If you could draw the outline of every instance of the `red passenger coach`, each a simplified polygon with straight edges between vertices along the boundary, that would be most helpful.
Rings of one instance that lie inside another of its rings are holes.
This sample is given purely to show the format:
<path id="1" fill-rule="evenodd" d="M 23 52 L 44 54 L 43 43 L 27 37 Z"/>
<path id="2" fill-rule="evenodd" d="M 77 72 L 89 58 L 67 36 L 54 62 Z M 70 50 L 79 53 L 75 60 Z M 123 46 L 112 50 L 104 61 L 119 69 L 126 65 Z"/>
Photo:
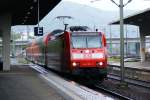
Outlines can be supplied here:
<path id="1" fill-rule="evenodd" d="M 89 32 L 85 31 L 81 32 L 74 32 L 68 31 L 56 30 L 50 33 L 38 40 L 36 40 L 36 45 L 35 47 L 39 50 L 34 50 L 36 54 L 34 54 L 32 56 L 29 49 L 30 48 L 32 48 L 32 45 L 28 45 L 31 47 L 27 47 L 26 51 L 28 55 L 26 57 L 31 59 L 31 57 L 35 58 L 35 55 L 36 55 L 36 59 L 33 61 L 38 64 L 44 63 L 45 66 L 52 69 L 60 72 L 69 73 L 75 75 L 88 76 L 95 77 L 101 79 L 105 78 L 107 75 L 107 59 L 106 40 L 105 35 L 101 32 Z M 43 55 L 42 57 L 39 55 Z"/>

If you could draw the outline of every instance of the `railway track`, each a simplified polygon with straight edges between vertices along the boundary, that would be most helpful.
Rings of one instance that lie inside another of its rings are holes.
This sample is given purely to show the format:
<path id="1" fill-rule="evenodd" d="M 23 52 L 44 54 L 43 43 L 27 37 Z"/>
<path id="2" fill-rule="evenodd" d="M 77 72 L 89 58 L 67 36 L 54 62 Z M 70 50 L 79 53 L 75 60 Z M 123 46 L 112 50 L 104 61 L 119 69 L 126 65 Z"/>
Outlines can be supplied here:
<path id="1" fill-rule="evenodd" d="M 133 76 L 130 77 L 125 75 L 124 77 L 124 81 L 129 84 L 139 86 L 145 88 L 150 89 L 150 81 L 144 80 L 137 77 L 137 79 Z M 119 81 L 121 80 L 120 76 L 121 75 L 114 72 L 117 70 L 117 72 L 120 71 L 120 66 L 116 65 L 117 66 L 113 65 L 109 65 L 110 70 L 109 71 L 108 73 L 110 74 L 107 75 L 109 79 L 111 79 Z M 133 72 L 131 73 L 138 74 L 138 77 L 139 76 L 145 77 L 144 76 L 144 74 L 139 74 L 140 73 L 149 73 L 150 71 L 148 70 L 143 69 L 131 68 L 125 67 L 125 71 L 128 71 L 126 72 L 130 71 L 130 73 Z"/>
<path id="2" fill-rule="evenodd" d="M 96 89 L 98 89 L 98 91 L 103 91 L 116 97 L 117 97 L 122 100 L 133 100 L 133 99 L 118 93 L 105 88 L 100 84 L 96 84 L 98 85 L 95 85 Z"/>
<path id="3" fill-rule="evenodd" d="M 129 84 L 138 86 L 148 89 L 150 89 L 150 82 L 140 80 L 136 79 L 129 78 L 125 78 L 124 81 Z M 111 79 L 119 81 L 121 80 L 120 76 L 114 74 L 110 74 L 109 73 L 108 78 Z"/>
<path id="4" fill-rule="evenodd" d="M 108 77 L 109 78 L 113 79 L 113 80 L 107 80 L 102 83 L 98 84 L 95 84 L 96 90 L 97 91 L 101 91 L 101 90 L 109 94 L 113 95 L 121 100 L 149 100 L 147 96 L 142 94 L 145 93 L 143 94 L 148 93 L 149 95 L 148 90 L 149 91 L 150 88 L 149 87 L 150 83 L 148 82 L 138 81 L 140 80 L 125 79 L 126 81 L 129 85 L 129 86 L 125 84 L 121 84 L 120 82 L 116 82 L 119 81 L 120 81 L 120 77 L 119 76 L 115 76 L 115 78 L 113 77 L 111 76 L 113 75 L 107 75 L 112 77 Z M 147 92 L 142 92 L 144 90 L 148 91 Z M 111 84 L 113 85 L 108 85 L 108 83 Z M 117 81 L 113 81 L 115 79 L 116 80 L 117 80 Z M 142 89 L 141 91 L 141 93 L 139 90 Z M 133 88 L 131 87 L 134 86 Z"/>

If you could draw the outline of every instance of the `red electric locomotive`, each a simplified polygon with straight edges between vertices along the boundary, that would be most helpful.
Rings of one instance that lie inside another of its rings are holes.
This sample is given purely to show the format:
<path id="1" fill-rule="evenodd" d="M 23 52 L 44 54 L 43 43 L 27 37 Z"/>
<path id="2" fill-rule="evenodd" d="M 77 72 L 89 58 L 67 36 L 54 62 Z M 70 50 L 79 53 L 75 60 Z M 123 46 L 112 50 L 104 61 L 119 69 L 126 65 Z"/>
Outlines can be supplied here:
<path id="1" fill-rule="evenodd" d="M 74 75 L 89 76 L 95 77 L 101 79 L 105 78 L 107 75 L 107 57 L 106 44 L 106 40 L 105 35 L 101 32 L 90 32 L 84 31 L 80 32 L 74 31 L 75 32 L 69 31 L 56 30 L 36 40 L 32 43 L 26 48 L 27 59 L 30 60 L 34 61 L 36 63 L 41 65 L 45 65 L 47 67 L 57 71 L 66 73 L 70 73 Z"/>

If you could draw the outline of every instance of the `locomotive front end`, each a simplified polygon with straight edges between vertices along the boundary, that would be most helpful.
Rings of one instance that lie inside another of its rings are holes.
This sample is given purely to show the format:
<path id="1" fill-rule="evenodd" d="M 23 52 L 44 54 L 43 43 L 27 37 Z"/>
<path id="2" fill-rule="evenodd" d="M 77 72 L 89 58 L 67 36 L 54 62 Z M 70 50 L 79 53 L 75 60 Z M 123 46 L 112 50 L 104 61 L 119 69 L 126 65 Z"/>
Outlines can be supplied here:
<path id="1" fill-rule="evenodd" d="M 73 70 L 73 74 L 86 75 L 91 75 L 102 76 L 102 77 L 107 75 L 107 62 L 106 45 L 106 40 L 103 39 L 105 38 L 102 33 L 98 32 L 75 32 L 71 34 L 71 65 Z"/>

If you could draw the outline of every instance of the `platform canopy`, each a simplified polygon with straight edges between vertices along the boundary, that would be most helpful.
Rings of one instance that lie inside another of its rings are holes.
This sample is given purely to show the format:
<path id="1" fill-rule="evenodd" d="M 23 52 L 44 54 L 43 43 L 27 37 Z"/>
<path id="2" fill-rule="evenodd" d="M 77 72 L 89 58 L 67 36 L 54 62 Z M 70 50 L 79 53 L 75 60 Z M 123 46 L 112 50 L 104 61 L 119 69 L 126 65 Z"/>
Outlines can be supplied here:
<path id="1" fill-rule="evenodd" d="M 150 23 L 150 8 L 147 9 L 143 11 L 141 11 L 132 15 L 130 15 L 124 18 L 124 24 L 127 24 L 139 26 L 141 29 L 142 27 L 142 31 L 143 30 L 145 35 L 150 35 L 150 27 L 149 29 Z M 120 20 L 117 20 L 110 23 L 111 24 L 119 24 Z"/>
<path id="2" fill-rule="evenodd" d="M 0 0 L 0 15 L 7 12 L 12 14 L 12 21 L 11 25 L 13 26 L 14 25 L 33 25 L 37 24 L 37 15 L 38 9 L 37 11 L 38 4 L 37 2 L 38 0 Z M 58 4 L 61 0 L 39 0 L 40 13 L 40 20 Z"/>

